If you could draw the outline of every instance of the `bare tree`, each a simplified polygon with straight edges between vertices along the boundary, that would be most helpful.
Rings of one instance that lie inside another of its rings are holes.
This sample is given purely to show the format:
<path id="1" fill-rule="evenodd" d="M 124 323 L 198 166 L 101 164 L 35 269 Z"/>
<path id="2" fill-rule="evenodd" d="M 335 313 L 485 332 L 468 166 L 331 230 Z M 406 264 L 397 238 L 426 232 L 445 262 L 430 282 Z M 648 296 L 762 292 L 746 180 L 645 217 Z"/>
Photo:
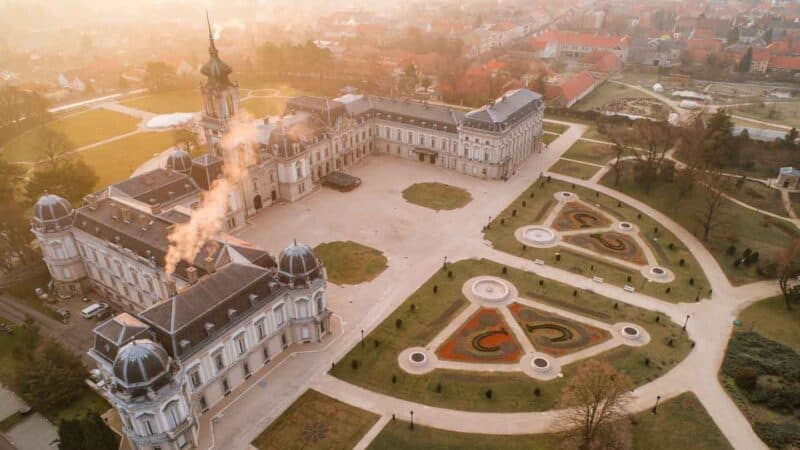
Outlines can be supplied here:
<path id="1" fill-rule="evenodd" d="M 793 303 L 800 299 L 800 287 L 797 283 L 793 283 L 800 274 L 800 238 L 795 238 L 790 246 L 781 254 L 777 257 L 777 265 L 778 283 L 784 298 L 787 310 L 791 310 Z"/>
<path id="2" fill-rule="evenodd" d="M 179 148 L 193 155 L 194 153 L 200 146 L 197 134 L 193 129 L 188 126 L 183 126 L 175 130 L 175 145 Z"/>
<path id="3" fill-rule="evenodd" d="M 637 180 L 642 186 L 647 193 L 649 191 L 657 177 L 658 170 L 667 153 L 674 145 L 674 138 L 672 130 L 668 124 L 661 122 L 654 122 L 646 120 L 639 120 L 633 125 L 634 133 L 633 140 L 639 147 L 632 153 L 636 158 L 638 165 L 638 173 Z"/>
<path id="4" fill-rule="evenodd" d="M 719 223 L 721 218 L 721 210 L 724 205 L 725 198 L 724 191 L 727 181 L 727 177 L 721 172 L 715 169 L 708 168 L 705 170 L 698 170 L 696 173 L 699 178 L 700 183 L 706 188 L 702 190 L 702 200 L 701 204 L 702 208 L 698 214 L 698 219 L 703 228 L 703 240 L 707 242 L 711 232 Z"/>
<path id="5" fill-rule="evenodd" d="M 631 382 L 627 376 L 618 372 L 610 365 L 604 361 L 590 360 L 580 366 L 565 386 L 559 405 L 565 409 L 560 418 L 566 428 L 577 428 L 579 441 L 577 447 L 583 450 L 605 449 L 615 447 L 613 436 L 613 424 L 624 417 L 626 406 L 630 398 Z"/>
<path id="6" fill-rule="evenodd" d="M 67 136 L 63 133 L 47 128 L 43 128 L 38 133 L 34 149 L 36 154 L 41 156 L 46 162 L 52 166 L 56 166 L 60 162 L 64 155 L 72 149 L 72 144 Z"/>
<path id="7" fill-rule="evenodd" d="M 618 131 L 612 132 L 611 137 L 612 142 L 614 142 L 614 148 L 615 156 L 611 163 L 611 168 L 614 174 L 614 186 L 618 186 L 621 178 L 621 160 L 629 153 L 632 146 L 630 139 L 630 134 L 620 130 Z"/>

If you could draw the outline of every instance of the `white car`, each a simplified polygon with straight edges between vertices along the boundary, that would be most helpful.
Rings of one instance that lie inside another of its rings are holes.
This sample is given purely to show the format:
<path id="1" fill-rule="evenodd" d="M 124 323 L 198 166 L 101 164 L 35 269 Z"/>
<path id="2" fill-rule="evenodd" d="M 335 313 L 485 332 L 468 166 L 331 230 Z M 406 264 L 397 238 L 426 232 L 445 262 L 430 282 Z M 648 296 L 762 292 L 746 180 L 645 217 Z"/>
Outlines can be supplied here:
<path id="1" fill-rule="evenodd" d="M 81 312 L 81 316 L 85 319 L 89 319 L 96 316 L 96 315 L 105 310 L 108 309 L 108 304 L 104 303 L 95 303 L 85 308 Z"/>

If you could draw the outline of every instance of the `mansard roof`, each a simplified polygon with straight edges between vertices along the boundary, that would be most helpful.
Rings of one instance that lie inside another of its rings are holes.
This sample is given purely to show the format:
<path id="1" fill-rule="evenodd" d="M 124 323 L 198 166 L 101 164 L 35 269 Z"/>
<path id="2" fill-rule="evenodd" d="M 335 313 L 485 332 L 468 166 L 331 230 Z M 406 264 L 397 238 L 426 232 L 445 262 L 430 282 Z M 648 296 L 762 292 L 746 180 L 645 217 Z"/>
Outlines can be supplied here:
<path id="1" fill-rule="evenodd" d="M 539 107 L 543 102 L 542 96 L 539 94 L 524 88 L 508 92 L 493 102 L 478 109 L 471 111 L 466 114 L 464 124 L 466 127 L 476 128 L 488 131 L 501 131 L 510 126 Z"/>
<path id="2" fill-rule="evenodd" d="M 200 195 L 200 187 L 188 175 L 173 170 L 158 168 L 130 178 L 121 182 L 111 185 L 112 189 L 136 200 L 151 205 L 168 205 L 186 197 Z"/>

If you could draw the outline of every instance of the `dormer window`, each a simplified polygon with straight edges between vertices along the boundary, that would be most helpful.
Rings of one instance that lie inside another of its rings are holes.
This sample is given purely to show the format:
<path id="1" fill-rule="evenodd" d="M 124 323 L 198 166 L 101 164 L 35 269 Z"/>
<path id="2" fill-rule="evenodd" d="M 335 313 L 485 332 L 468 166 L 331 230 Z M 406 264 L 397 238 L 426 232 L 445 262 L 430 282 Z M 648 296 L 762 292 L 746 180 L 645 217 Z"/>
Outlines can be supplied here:
<path id="1" fill-rule="evenodd" d="M 255 305 L 258 299 L 258 295 L 254 294 L 249 294 L 249 296 L 248 296 L 251 306 Z"/>
<path id="2" fill-rule="evenodd" d="M 204 324 L 204 328 L 207 334 L 207 335 L 211 335 L 213 332 L 215 328 L 215 326 L 213 323 L 207 322 Z"/>
<path id="3" fill-rule="evenodd" d="M 237 314 L 237 310 L 233 308 L 231 308 L 227 310 L 227 315 L 229 320 L 230 320 Z"/>

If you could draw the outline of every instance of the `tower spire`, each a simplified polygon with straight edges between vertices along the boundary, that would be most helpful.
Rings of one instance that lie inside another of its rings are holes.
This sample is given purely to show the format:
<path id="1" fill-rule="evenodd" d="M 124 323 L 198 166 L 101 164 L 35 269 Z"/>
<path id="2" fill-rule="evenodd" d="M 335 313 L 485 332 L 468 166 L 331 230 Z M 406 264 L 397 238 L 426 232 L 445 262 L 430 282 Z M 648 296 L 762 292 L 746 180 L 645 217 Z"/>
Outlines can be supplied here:
<path id="1" fill-rule="evenodd" d="M 214 38 L 212 28 L 210 21 L 209 15 L 207 10 L 205 10 L 206 18 L 207 18 L 207 22 L 209 37 L 210 49 L 209 47 L 210 52 L 215 53 L 217 53 L 217 50 L 215 46 Z"/>

